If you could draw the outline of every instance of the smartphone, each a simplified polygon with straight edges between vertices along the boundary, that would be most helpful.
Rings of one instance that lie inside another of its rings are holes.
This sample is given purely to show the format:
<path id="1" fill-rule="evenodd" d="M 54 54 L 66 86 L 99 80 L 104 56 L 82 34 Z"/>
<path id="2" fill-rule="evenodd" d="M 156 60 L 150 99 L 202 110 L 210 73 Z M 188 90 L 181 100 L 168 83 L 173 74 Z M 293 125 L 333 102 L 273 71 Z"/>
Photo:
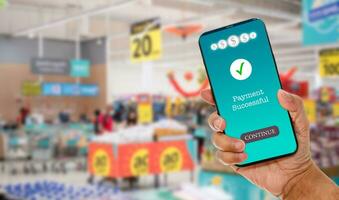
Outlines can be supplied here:
<path id="1" fill-rule="evenodd" d="M 225 131 L 228 136 L 241 139 L 245 142 L 246 146 L 244 151 L 249 157 L 237 166 L 245 166 L 286 156 L 293 154 L 297 151 L 298 146 L 295 134 L 289 113 L 279 104 L 277 93 L 281 86 L 276 64 L 264 22 L 259 19 L 250 19 L 245 21 L 230 25 L 203 33 L 199 39 L 199 46 L 210 83 L 212 92 L 214 97 L 218 114 L 228 122 Z"/>

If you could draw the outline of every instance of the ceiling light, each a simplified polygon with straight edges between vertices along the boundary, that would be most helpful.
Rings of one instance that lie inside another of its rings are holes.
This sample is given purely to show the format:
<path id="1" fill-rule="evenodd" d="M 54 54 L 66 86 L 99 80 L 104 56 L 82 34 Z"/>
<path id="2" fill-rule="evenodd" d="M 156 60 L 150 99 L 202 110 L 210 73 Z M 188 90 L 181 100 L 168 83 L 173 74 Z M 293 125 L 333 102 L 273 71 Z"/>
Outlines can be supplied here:
<path id="1" fill-rule="evenodd" d="M 34 39 L 35 35 L 33 32 L 30 32 L 28 35 L 29 40 L 30 39 Z"/>

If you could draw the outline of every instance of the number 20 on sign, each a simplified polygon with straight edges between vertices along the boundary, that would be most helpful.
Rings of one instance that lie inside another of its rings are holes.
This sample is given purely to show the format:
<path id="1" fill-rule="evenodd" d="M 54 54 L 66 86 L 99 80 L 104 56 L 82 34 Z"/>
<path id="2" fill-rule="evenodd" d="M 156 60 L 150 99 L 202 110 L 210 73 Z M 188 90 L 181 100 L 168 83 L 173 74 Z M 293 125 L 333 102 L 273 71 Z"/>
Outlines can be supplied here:
<path id="1" fill-rule="evenodd" d="M 161 53 L 162 51 L 160 23 L 158 18 L 154 18 L 156 19 L 151 19 L 140 22 L 135 23 L 131 25 L 130 46 L 130 51 L 131 61 L 135 63 L 136 62 L 150 61 L 158 59 L 161 57 Z"/>

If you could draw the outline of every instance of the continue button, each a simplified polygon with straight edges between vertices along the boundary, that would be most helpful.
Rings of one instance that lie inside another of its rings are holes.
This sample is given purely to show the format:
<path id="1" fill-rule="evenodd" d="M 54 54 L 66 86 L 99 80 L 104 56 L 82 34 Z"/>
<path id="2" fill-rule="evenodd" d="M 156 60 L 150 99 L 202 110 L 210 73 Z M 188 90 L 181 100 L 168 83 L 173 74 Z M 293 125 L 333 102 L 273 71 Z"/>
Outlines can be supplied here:
<path id="1" fill-rule="evenodd" d="M 246 143 L 248 143 L 264 139 L 277 136 L 279 134 L 279 130 L 277 126 L 272 126 L 270 127 L 269 127 L 257 130 L 242 134 L 241 137 L 242 140 Z"/>

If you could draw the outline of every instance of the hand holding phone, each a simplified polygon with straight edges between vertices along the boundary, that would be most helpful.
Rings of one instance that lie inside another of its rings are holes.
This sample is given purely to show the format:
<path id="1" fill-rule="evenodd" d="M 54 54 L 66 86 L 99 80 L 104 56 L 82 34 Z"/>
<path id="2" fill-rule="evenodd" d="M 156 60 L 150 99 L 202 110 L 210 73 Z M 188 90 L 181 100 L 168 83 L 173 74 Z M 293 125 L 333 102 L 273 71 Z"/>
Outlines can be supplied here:
<path id="1" fill-rule="evenodd" d="M 310 150 L 309 124 L 304 111 L 302 99 L 296 95 L 290 94 L 280 89 L 280 84 L 277 84 L 277 79 L 266 82 L 262 81 L 269 87 L 276 88 L 278 87 L 277 91 L 271 91 L 270 99 L 276 97 L 278 104 L 281 108 L 288 111 L 292 121 L 296 138 L 299 144 L 298 149 L 293 143 L 293 138 L 282 134 L 277 134 L 272 137 L 264 137 L 260 140 L 244 143 L 241 137 L 243 133 L 236 131 L 235 127 L 241 126 L 245 129 L 249 129 L 253 128 L 252 124 L 240 118 L 234 121 L 236 115 L 232 115 L 232 100 L 241 101 L 248 98 L 248 96 L 234 95 L 225 95 L 225 100 L 221 97 L 223 93 L 230 92 L 228 87 L 238 87 L 238 84 L 233 85 L 228 82 L 220 82 L 225 72 L 218 74 L 212 72 L 209 76 L 211 83 L 211 88 L 214 92 L 209 89 L 202 92 L 202 98 L 209 103 L 216 106 L 219 114 L 223 112 L 222 119 L 217 113 L 213 113 L 208 120 L 210 125 L 216 132 L 212 135 L 212 140 L 217 149 L 217 158 L 223 163 L 231 166 L 236 172 L 245 177 L 254 184 L 262 188 L 283 199 L 337 199 L 339 194 L 339 188 L 311 161 Z M 261 65 L 257 66 L 257 62 L 251 63 L 252 67 L 250 75 L 238 81 L 251 80 L 252 76 L 260 82 L 273 73 L 268 73 L 263 76 L 257 76 L 257 67 L 272 68 L 272 62 L 276 68 L 272 52 L 271 57 L 267 57 L 268 54 L 262 53 L 269 42 L 267 37 L 266 45 L 260 43 L 253 46 L 241 49 L 240 53 L 245 56 L 257 51 L 258 59 L 262 59 L 259 54 L 265 55 L 266 65 Z M 262 140 L 270 140 L 275 137 L 280 137 L 284 136 L 288 143 L 280 142 L 265 146 L 259 145 L 256 150 L 247 147 Z M 269 109 L 264 112 L 270 114 L 271 118 L 264 118 L 256 117 L 256 112 L 247 114 L 252 118 L 257 118 L 265 121 L 269 123 L 275 122 L 274 109 Z M 232 56 L 228 54 L 224 54 L 220 53 L 220 62 L 229 63 L 229 65 L 220 65 L 221 68 L 230 65 Z M 243 60 L 234 71 L 241 76 L 246 65 Z M 280 149 L 286 151 L 280 155 L 283 157 L 278 159 L 274 155 L 274 149 Z M 273 153 L 271 158 L 264 158 L 260 151 L 264 150 Z M 256 20 L 261 28 L 264 26 L 262 22 L 256 19 L 253 19 L 233 25 L 245 24 Z M 203 52 L 206 50 L 201 49 L 204 57 L 205 65 L 208 72 L 210 67 L 217 67 L 211 62 L 207 66 L 206 59 Z M 265 88 L 263 91 L 258 90 L 252 95 L 257 97 L 268 93 Z M 249 160 L 248 154 L 258 154 L 260 159 L 256 159 Z M 228 104 L 228 110 L 221 112 L 224 107 L 220 106 L 222 104 Z M 285 157 L 286 155 L 290 155 L 290 150 L 295 148 L 295 154 Z M 212 51 L 216 51 L 220 47 L 210 46 Z M 280 127 L 280 123 L 272 131 L 274 134 Z M 224 89 L 216 89 L 219 83 Z M 249 110 L 241 108 L 237 112 Z M 235 76 L 227 74 L 228 79 Z M 255 36 L 260 38 L 261 32 Z M 286 132 L 291 136 L 293 132 Z M 286 145 L 294 148 L 285 148 Z M 224 50 L 228 47 L 221 46 Z M 269 103 L 259 105 L 270 105 Z M 263 163 L 257 163 L 257 162 L 267 161 Z M 227 34 L 220 34 L 224 37 Z M 262 122 L 258 124 L 262 127 Z M 248 166 L 246 167 L 236 167 L 238 166 Z M 235 38 L 234 44 L 237 43 Z M 228 28 L 226 27 L 217 30 Z"/>

